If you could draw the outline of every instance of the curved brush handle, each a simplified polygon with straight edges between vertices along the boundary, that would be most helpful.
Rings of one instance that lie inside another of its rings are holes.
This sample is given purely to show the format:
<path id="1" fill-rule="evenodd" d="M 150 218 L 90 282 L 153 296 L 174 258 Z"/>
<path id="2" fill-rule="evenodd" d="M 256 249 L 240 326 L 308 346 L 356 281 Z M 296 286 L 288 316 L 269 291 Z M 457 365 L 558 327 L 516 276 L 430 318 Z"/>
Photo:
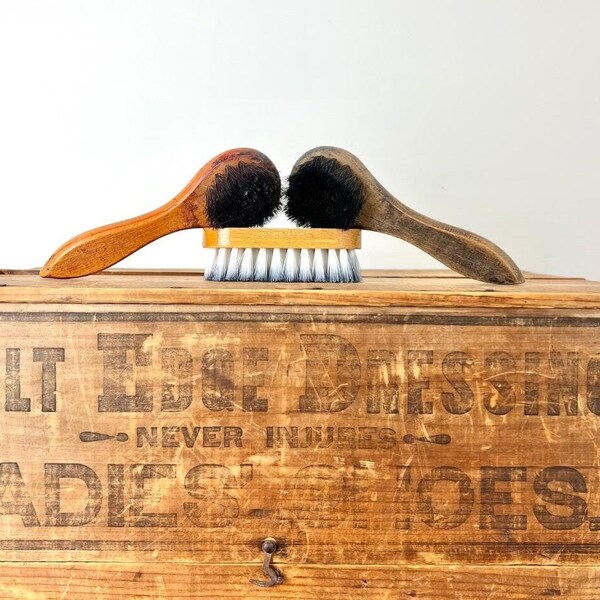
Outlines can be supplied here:
<path id="1" fill-rule="evenodd" d="M 40 271 L 41 277 L 66 278 L 79 277 L 98 272 L 115 264 L 149 243 L 167 234 L 186 227 L 180 212 L 168 210 L 167 205 L 141 216 L 100 227 L 78 235 L 64 244 L 53 254 Z"/>
<path id="2" fill-rule="evenodd" d="M 365 228 L 385 233 L 404 240 L 420 248 L 450 268 L 467 277 L 491 283 L 504 284 L 516 284 L 524 282 L 524 278 L 520 270 L 511 258 L 500 248 L 490 241 L 474 233 L 434 220 L 411 209 L 386 193 L 378 198 L 379 209 L 376 215 L 373 211 L 359 215 L 359 224 Z"/>
<path id="3" fill-rule="evenodd" d="M 488 240 L 471 232 L 439 222 L 417 212 L 405 205 L 386 190 L 358 158 L 346 150 L 330 146 L 321 146 L 313 149 L 303 155 L 294 165 L 292 173 L 297 172 L 312 161 L 317 165 L 312 168 L 333 188 L 341 181 L 345 184 L 341 186 L 342 193 L 357 194 L 362 197 L 354 226 L 395 236 L 415 245 L 460 274 L 474 279 L 491 283 L 510 284 L 522 283 L 525 279 L 514 261 L 500 248 Z M 326 167 L 317 161 L 330 161 Z M 320 174 L 318 169 L 324 169 Z"/>

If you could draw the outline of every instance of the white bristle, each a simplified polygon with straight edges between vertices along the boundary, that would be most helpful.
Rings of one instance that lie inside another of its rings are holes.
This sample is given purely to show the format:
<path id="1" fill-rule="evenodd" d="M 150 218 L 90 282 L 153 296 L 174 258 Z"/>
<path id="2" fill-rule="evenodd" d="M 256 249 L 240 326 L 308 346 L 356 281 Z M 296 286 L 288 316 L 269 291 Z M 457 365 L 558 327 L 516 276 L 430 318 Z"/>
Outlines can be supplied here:
<path id="1" fill-rule="evenodd" d="M 318 282 L 326 282 L 327 280 L 326 266 L 327 260 L 326 262 L 327 251 L 320 249 L 314 249 L 313 268 L 313 281 Z"/>
<path id="2" fill-rule="evenodd" d="M 229 249 L 225 248 L 219 248 L 216 254 L 212 268 L 209 269 L 209 273 L 210 277 L 204 276 L 208 279 L 216 281 L 220 281 L 224 280 L 228 265 L 229 261 Z"/>
<path id="3" fill-rule="evenodd" d="M 298 281 L 303 282 L 309 282 L 313 281 L 313 269 L 314 251 L 309 249 L 300 249 L 300 260 L 298 277 Z"/>
<path id="4" fill-rule="evenodd" d="M 254 249 L 250 248 L 246 248 L 243 252 L 240 264 L 238 276 L 238 281 L 254 281 L 254 264 L 255 260 L 254 255 L 255 254 Z"/>
<path id="5" fill-rule="evenodd" d="M 283 271 L 282 250 L 278 248 L 274 248 L 272 253 L 269 270 L 269 281 L 276 282 L 283 281 Z"/>
<path id="6" fill-rule="evenodd" d="M 338 252 L 334 249 L 329 249 L 327 259 L 328 259 L 327 268 L 327 277 L 326 279 L 328 282 L 337 283 L 341 281 L 341 276 L 339 259 Z"/>
<path id="7" fill-rule="evenodd" d="M 229 259 L 226 273 L 224 277 L 224 281 L 234 281 L 238 280 L 239 272 L 239 268 L 241 259 L 242 251 L 237 248 L 231 248 L 230 251 Z"/>
<path id="8" fill-rule="evenodd" d="M 287 282 L 293 282 L 298 281 L 299 265 L 299 254 L 298 250 L 292 248 L 288 248 L 286 253 L 284 265 L 284 280 Z"/>
<path id="9" fill-rule="evenodd" d="M 349 283 L 361 281 L 360 265 L 355 250 L 339 249 L 284 249 L 220 248 L 213 253 L 213 261 L 205 271 L 205 279 L 213 281 L 257 281 L 286 282 L 314 282 Z"/>
<path id="10" fill-rule="evenodd" d="M 347 283 L 354 282 L 355 280 L 352 265 L 350 261 L 349 254 L 346 249 L 340 249 L 339 252 L 340 269 L 341 279 L 342 282 Z"/>
<path id="11" fill-rule="evenodd" d="M 357 253 L 354 249 L 348 250 L 349 259 L 353 274 L 353 282 L 360 282 L 362 279 L 360 266 Z"/>
<path id="12" fill-rule="evenodd" d="M 204 278 L 207 280 L 214 280 L 214 271 L 216 266 L 216 262 L 218 254 L 218 249 L 214 248 L 215 249 L 211 249 L 209 265 L 204 272 Z"/>
<path id="13" fill-rule="evenodd" d="M 254 269 L 254 281 L 268 281 L 268 276 L 269 258 L 267 249 L 263 248 L 259 248 L 256 255 L 256 259 Z"/>

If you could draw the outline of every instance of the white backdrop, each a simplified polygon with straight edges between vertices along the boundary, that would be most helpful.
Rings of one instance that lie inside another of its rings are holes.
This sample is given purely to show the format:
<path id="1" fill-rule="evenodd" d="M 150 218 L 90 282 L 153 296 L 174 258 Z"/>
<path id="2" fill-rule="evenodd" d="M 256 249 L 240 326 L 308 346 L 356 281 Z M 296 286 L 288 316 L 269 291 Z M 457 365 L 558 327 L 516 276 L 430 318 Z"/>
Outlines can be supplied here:
<path id="1" fill-rule="evenodd" d="M 148 211 L 170 199 L 212 155 L 232 146 L 252 146 L 268 154 L 285 177 L 298 156 L 315 145 L 337 145 L 355 152 L 388 189 L 418 211 L 487 236 L 504 248 L 524 270 L 600 278 L 600 2 L 579 0 L 317 0 L 289 2 L 281 0 L 118 0 L 52 1 L 0 0 L 0 268 L 39 267 L 60 243 L 86 229 Z M 121 263 L 125 267 L 201 267 L 206 262 L 198 230 L 164 237 Z M 365 234 L 362 266 L 412 268 L 441 266 L 435 260 L 404 242 L 376 234 Z"/>

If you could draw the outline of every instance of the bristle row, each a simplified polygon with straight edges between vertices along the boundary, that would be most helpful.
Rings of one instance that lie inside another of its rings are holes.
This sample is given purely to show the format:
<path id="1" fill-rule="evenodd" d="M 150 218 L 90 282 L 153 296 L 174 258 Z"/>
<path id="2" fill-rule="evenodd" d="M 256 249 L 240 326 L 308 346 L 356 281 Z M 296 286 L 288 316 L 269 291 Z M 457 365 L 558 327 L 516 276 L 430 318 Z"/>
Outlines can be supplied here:
<path id="1" fill-rule="evenodd" d="M 205 272 L 205 279 L 213 281 L 258 281 L 281 282 L 317 282 L 352 283 L 361 281 L 360 267 L 355 250 L 314 249 L 258 249 L 220 248 L 215 250 L 212 263 Z"/>

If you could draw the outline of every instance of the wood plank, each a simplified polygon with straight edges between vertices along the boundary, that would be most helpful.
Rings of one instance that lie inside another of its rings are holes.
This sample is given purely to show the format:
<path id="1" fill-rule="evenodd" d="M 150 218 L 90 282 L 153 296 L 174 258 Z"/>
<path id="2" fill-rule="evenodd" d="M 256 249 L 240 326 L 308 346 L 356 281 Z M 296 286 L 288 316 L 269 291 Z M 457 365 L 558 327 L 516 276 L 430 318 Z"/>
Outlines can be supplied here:
<path id="1" fill-rule="evenodd" d="M 372 269 L 367 268 L 362 270 L 364 277 L 413 278 L 431 278 L 464 279 L 462 275 L 448 269 Z M 127 275 L 142 275 L 150 277 L 169 275 L 186 275 L 202 276 L 204 271 L 200 269 L 180 269 L 174 268 L 157 270 L 150 268 L 111 268 L 96 274 L 98 276 Z M 536 273 L 523 270 L 523 275 L 528 279 L 550 279 L 585 280 L 585 277 L 575 276 L 562 276 Z M 0 269 L 0 275 L 39 275 L 39 269 Z"/>
<path id="2" fill-rule="evenodd" d="M 570 567 L 534 566 L 514 567 L 470 566 L 451 564 L 434 566 L 372 567 L 344 567 L 331 568 L 297 564 L 283 566 L 284 583 L 268 589 L 259 588 L 249 583 L 250 578 L 263 579 L 258 563 L 237 565 L 188 563 L 150 564 L 104 563 L 19 563 L 0 563 L 0 596 L 6 600 L 71 600 L 90 597 L 100 600 L 140 599 L 175 600 L 198 598 L 265 598 L 280 600 L 312 597 L 316 594 L 334 600 L 390 600 L 394 599 L 449 600 L 527 600 L 555 598 L 579 600 L 597 600 L 600 587 L 600 567 Z"/>
<path id="3" fill-rule="evenodd" d="M 600 458 L 597 451 L 600 419 L 600 283 L 533 276 L 522 287 L 504 288 L 426 272 L 375 274 L 354 290 L 332 285 L 323 289 L 207 284 L 195 272 L 147 273 L 110 272 L 70 282 L 48 281 L 31 272 L 0 275 L 0 356 L 0 598 L 235 598 L 240 597 L 305 598 L 319 593 L 333 598 L 523 599 L 557 597 L 598 600 L 600 585 Z M 285 575 L 285 584 L 266 590 L 249 585 L 250 578 L 260 578 L 261 541 L 270 535 L 277 539 L 276 565 Z"/>
<path id="4" fill-rule="evenodd" d="M 424 307 L 493 308 L 600 308 L 600 283 L 583 280 L 533 279 L 519 286 L 496 286 L 473 281 L 465 278 L 450 279 L 430 277 L 420 278 L 392 278 L 380 277 L 366 278 L 360 284 L 280 284 L 208 282 L 195 275 L 169 274 L 152 277 L 111 274 L 98 275 L 72 280 L 41 279 L 33 273 L 0 276 L 0 302 L 97 303 L 107 303 L 227 305 L 320 306 Z"/>
<path id="5" fill-rule="evenodd" d="M 512 311 L 385 311 L 331 307 L 317 312 L 193 307 L 187 313 L 180 307 L 98 307 L 33 305 L 0 314 L 0 482 L 2 487 L 0 557 L 5 560 L 116 560 L 125 553 L 128 560 L 251 561 L 261 540 L 272 534 L 281 542 L 280 560 L 289 562 L 398 564 L 451 562 L 595 564 L 600 553 L 600 475 L 596 445 L 600 403 L 600 312 Z"/>

